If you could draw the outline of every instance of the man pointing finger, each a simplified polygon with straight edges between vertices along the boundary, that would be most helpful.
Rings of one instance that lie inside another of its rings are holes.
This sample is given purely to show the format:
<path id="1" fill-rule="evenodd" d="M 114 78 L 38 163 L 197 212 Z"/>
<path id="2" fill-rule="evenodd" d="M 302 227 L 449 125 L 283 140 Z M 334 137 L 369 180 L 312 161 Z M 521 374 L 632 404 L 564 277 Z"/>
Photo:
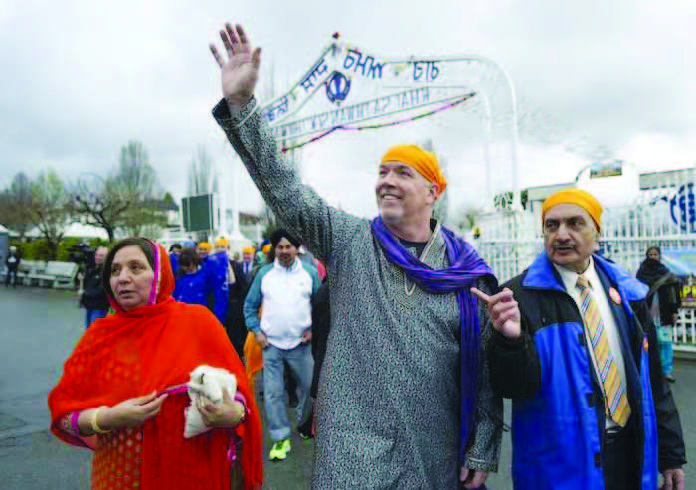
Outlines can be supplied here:
<path id="1" fill-rule="evenodd" d="M 516 490 L 653 489 L 658 488 L 658 472 L 662 473 L 664 488 L 683 489 L 685 451 L 680 421 L 671 393 L 661 373 L 655 329 L 645 303 L 647 288 L 617 265 L 595 254 L 601 229 L 602 205 L 590 194 L 576 188 L 551 195 L 543 205 L 542 214 L 545 249 L 525 272 L 509 281 L 504 291 L 489 297 L 479 292 L 473 292 L 487 304 L 494 328 L 488 351 L 493 389 L 501 396 L 512 399 L 513 482 Z"/>

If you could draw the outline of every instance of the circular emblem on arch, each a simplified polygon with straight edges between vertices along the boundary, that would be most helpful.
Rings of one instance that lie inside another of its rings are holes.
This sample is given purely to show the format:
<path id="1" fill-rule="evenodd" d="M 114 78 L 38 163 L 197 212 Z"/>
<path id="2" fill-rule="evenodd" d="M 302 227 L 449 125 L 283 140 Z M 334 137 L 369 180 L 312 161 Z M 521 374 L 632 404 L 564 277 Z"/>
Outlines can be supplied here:
<path id="1" fill-rule="evenodd" d="M 327 96 L 330 102 L 338 105 L 345 100 L 348 95 L 350 90 L 351 82 L 347 77 L 338 71 L 334 71 L 329 77 L 325 83 Z"/>
<path id="2" fill-rule="evenodd" d="M 694 182 L 682 185 L 677 192 L 670 200 L 670 211 L 673 222 L 679 226 L 681 230 L 690 233 L 696 232 L 696 195 L 694 192 Z"/>

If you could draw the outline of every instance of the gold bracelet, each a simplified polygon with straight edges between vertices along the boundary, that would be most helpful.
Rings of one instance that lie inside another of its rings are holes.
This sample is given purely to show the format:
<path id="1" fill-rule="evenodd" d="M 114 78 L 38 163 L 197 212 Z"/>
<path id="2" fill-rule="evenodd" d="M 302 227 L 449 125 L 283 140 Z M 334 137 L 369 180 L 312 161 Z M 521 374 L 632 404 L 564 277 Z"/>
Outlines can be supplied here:
<path id="1" fill-rule="evenodd" d="M 110 430 L 104 430 L 100 428 L 97 422 L 97 417 L 100 410 L 104 408 L 108 408 L 105 406 L 101 406 L 93 411 L 91 417 L 91 428 L 95 434 L 102 434 L 107 433 L 112 431 Z"/>

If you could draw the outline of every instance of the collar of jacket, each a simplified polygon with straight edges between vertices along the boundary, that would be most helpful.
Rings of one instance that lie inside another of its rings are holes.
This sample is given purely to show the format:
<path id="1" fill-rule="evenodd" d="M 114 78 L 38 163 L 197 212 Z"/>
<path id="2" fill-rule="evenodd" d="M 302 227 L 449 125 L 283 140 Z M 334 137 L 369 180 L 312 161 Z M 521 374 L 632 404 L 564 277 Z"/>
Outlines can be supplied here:
<path id="1" fill-rule="evenodd" d="M 631 302 L 644 300 L 647 295 L 649 288 L 612 262 L 605 259 L 598 255 L 593 254 L 595 267 L 599 269 L 606 274 L 612 284 L 616 285 L 620 292 L 622 297 Z M 542 252 L 535 260 L 528 269 L 522 284 L 523 287 L 557 290 L 565 293 L 565 288 L 561 279 L 555 270 L 552 263 L 545 252 Z"/>
<path id="2" fill-rule="evenodd" d="M 291 266 L 286 268 L 286 267 L 281 264 L 280 263 L 279 259 L 276 258 L 274 262 L 274 268 L 276 269 L 283 270 L 289 272 L 294 272 L 298 270 L 298 269 L 302 267 L 301 262 L 298 257 L 296 257 L 294 262 Z"/>

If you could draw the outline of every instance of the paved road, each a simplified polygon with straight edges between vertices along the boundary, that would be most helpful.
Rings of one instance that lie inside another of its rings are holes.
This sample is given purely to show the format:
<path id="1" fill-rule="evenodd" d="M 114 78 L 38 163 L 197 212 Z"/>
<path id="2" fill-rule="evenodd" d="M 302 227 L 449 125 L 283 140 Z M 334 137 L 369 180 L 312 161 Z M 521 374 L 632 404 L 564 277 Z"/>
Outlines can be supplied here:
<path id="1" fill-rule="evenodd" d="M 0 488 L 7 490 L 73 490 L 89 488 L 89 454 L 86 450 L 70 447 L 57 441 L 46 429 L 48 424 L 47 393 L 60 376 L 62 364 L 82 333 L 82 311 L 77 308 L 73 295 L 67 292 L 32 288 L 6 289 L 0 285 L 0 355 L 2 369 L 0 376 Z M 293 448 L 287 461 L 282 463 L 267 463 L 266 468 L 266 488 L 282 490 L 306 489 L 311 475 L 313 445 L 295 438 Z M 687 454 L 696 454 L 696 399 L 696 365 L 676 364 L 678 381 L 673 387 L 687 437 Z M 509 464 L 509 436 L 505 434 L 500 473 L 489 479 L 489 489 L 510 489 Z M 696 488 L 696 465 L 687 466 L 687 488 Z M 506 413 L 509 421 L 509 406 Z"/>

